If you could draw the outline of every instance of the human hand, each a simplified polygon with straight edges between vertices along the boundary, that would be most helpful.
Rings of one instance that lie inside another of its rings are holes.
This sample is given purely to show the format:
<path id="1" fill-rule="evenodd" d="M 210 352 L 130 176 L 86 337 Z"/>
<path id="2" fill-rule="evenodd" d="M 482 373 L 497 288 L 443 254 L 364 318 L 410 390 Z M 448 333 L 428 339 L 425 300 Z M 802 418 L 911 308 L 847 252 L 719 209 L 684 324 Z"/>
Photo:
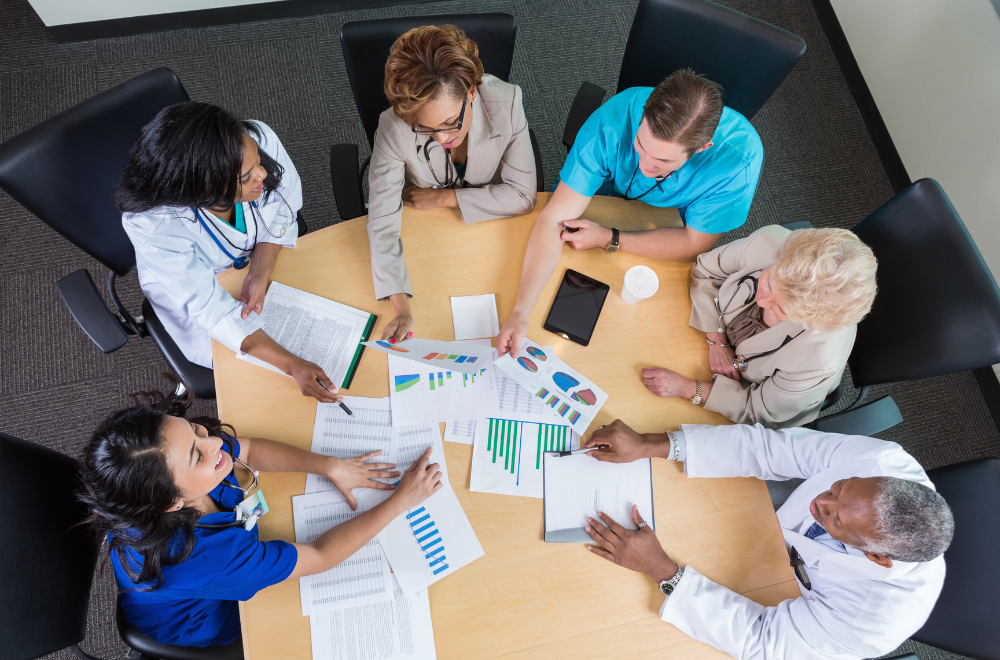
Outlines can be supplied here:
<path id="1" fill-rule="evenodd" d="M 564 228 L 560 234 L 560 238 L 571 245 L 574 250 L 582 250 L 594 248 L 605 249 L 612 239 L 612 230 L 589 220 L 581 218 L 577 219 L 564 220 L 562 224 Z M 573 228 L 577 231 L 567 231 Z"/>
<path id="2" fill-rule="evenodd" d="M 405 187 L 402 193 L 402 205 L 420 210 L 433 210 L 447 206 L 447 193 L 455 194 L 453 190 L 443 189 L 422 188 L 415 186 Z"/>
<path id="3" fill-rule="evenodd" d="M 321 402 L 334 403 L 341 401 L 343 397 L 332 393 L 336 388 L 333 382 L 328 378 L 323 369 L 314 363 L 296 357 L 293 362 L 288 373 L 297 383 L 303 396 L 311 396 Z M 324 388 L 318 381 L 322 382 L 330 391 Z"/>
<path id="4" fill-rule="evenodd" d="M 631 570 L 648 574 L 658 582 L 672 578 L 679 568 L 663 549 L 651 526 L 647 525 L 635 531 L 626 529 L 605 513 L 599 512 L 600 517 L 607 526 L 592 518 L 588 518 L 585 530 L 598 545 L 588 545 L 588 550 L 614 563 Z M 634 505 L 632 511 L 633 520 L 638 527 L 643 521 L 638 511 L 638 507 Z"/>
<path id="5" fill-rule="evenodd" d="M 439 464 L 427 464 L 434 447 L 429 447 L 422 455 L 404 474 L 392 496 L 405 510 L 418 505 L 439 490 L 442 486 L 442 475 Z"/>
<path id="6" fill-rule="evenodd" d="M 658 396 L 667 398 L 672 397 L 693 398 L 695 394 L 695 386 L 694 381 L 688 379 L 673 371 L 658 367 L 643 367 L 643 383 L 649 390 Z"/>
<path id="7" fill-rule="evenodd" d="M 400 472 L 392 471 L 397 465 L 390 463 L 365 463 L 366 460 L 381 454 L 381 449 L 357 457 L 342 459 L 334 457 L 327 457 L 327 466 L 323 475 L 329 478 L 337 489 L 345 498 L 352 510 L 357 510 L 357 503 L 352 493 L 352 489 L 365 487 L 374 489 L 393 490 L 394 486 L 373 480 L 379 478 L 392 478 L 400 476 Z"/>
<path id="8" fill-rule="evenodd" d="M 602 426 L 593 432 L 583 447 L 594 447 L 595 451 L 586 453 L 598 460 L 616 463 L 629 463 L 644 458 L 651 457 L 650 444 L 645 437 L 632 429 L 618 418 L 610 424 Z"/>
<path id="9" fill-rule="evenodd" d="M 724 346 L 714 345 L 709 347 L 709 362 L 712 373 L 720 375 L 738 381 L 740 380 L 740 372 L 732 366 L 735 358 L 735 352 L 728 346 Z"/>
<path id="10" fill-rule="evenodd" d="M 512 314 L 501 329 L 496 338 L 496 345 L 498 356 L 502 356 L 508 353 L 514 358 L 518 357 L 521 340 L 525 338 L 527 333 L 527 320 L 521 317 L 516 314 Z"/>
<path id="11" fill-rule="evenodd" d="M 244 278 L 238 300 L 245 305 L 241 313 L 241 318 L 246 319 L 251 311 L 260 314 L 267 289 L 268 281 L 268 276 L 249 273 Z"/>
<path id="12" fill-rule="evenodd" d="M 381 339 L 394 343 L 410 338 L 414 335 L 410 330 L 413 324 L 412 314 L 405 313 L 396 316 L 387 324 L 383 330 Z"/>

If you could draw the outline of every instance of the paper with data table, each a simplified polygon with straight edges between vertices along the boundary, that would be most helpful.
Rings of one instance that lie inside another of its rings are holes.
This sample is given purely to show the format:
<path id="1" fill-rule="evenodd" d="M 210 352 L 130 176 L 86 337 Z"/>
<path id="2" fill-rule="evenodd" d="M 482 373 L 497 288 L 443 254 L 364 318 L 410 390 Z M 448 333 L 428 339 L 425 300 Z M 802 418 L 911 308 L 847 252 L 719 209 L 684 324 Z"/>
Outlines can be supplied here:
<path id="1" fill-rule="evenodd" d="M 474 418 L 497 414 L 497 400 L 494 382 L 495 370 L 489 358 L 493 350 L 488 339 L 454 343 L 491 351 L 481 363 L 481 367 L 471 374 L 452 371 L 444 367 L 428 366 L 389 355 L 390 394 L 395 424 L 435 423 L 457 418 Z"/>
<path id="2" fill-rule="evenodd" d="M 411 596 L 453 573 L 485 554 L 450 484 L 446 482 L 436 493 L 419 505 L 409 509 L 386 526 L 377 537 L 399 584 L 405 594 Z M 360 494 L 358 499 L 368 507 L 375 506 L 377 491 L 369 491 Z"/>
<path id="3" fill-rule="evenodd" d="M 491 347 L 481 345 L 412 338 L 393 344 L 382 340 L 366 342 L 364 345 L 393 356 L 400 357 L 425 366 L 432 366 L 437 370 L 459 372 L 469 374 L 477 372 L 489 360 Z"/>
<path id="4" fill-rule="evenodd" d="M 353 458 L 378 449 L 383 453 L 367 460 L 372 463 L 395 463 L 398 471 L 403 472 L 430 446 L 434 447 L 430 462 L 439 463 L 446 477 L 447 469 L 442 446 L 440 428 L 437 423 L 403 426 L 394 426 L 389 397 L 371 398 L 344 396 L 344 402 L 354 414 L 349 416 L 338 404 L 319 403 L 317 407 L 311 451 L 319 454 L 341 458 Z M 325 476 L 308 474 L 305 493 L 336 491 L 331 481 Z M 397 483 L 399 478 L 379 479 L 386 483 Z M 376 490 L 386 499 L 392 492 Z M 355 489 L 354 496 L 369 489 Z"/>
<path id="5" fill-rule="evenodd" d="M 493 374 L 496 397 L 498 416 L 513 413 L 534 415 L 559 416 L 556 411 L 545 405 L 544 401 L 533 395 L 502 371 L 496 369 Z M 479 419 L 449 419 L 446 426 L 444 440 L 464 444 L 474 444 L 475 429 Z M 553 354 L 553 347 L 541 347 L 548 354 Z M 494 348 L 491 364 L 497 359 L 497 353 Z"/>
<path id="6" fill-rule="evenodd" d="M 411 597 L 406 597 L 394 579 L 394 600 L 311 615 L 310 622 L 313 660 L 437 660 L 428 595 L 426 589 Z"/>
<path id="7" fill-rule="evenodd" d="M 514 359 L 509 353 L 495 361 L 495 366 L 569 422 L 577 433 L 584 433 L 608 398 L 607 394 L 598 386 L 550 352 L 525 337 L 521 343 L 519 358 Z"/>
<path id="8" fill-rule="evenodd" d="M 546 542 L 589 543 L 592 539 L 584 530 L 587 516 L 599 520 L 598 513 L 603 512 L 628 529 L 637 530 L 632 515 L 632 506 L 637 504 L 641 517 L 655 530 L 651 466 L 649 458 L 622 464 L 600 461 L 587 454 L 564 456 L 548 453 L 543 456 L 544 486 L 544 525 Z"/>
<path id="9" fill-rule="evenodd" d="M 392 600 L 393 590 L 389 565 L 377 539 L 373 539 L 336 567 L 322 573 L 299 578 L 300 594 L 303 615 L 307 616 L 325 611 Z M 312 543 L 328 530 L 365 512 L 368 508 L 359 503 L 358 510 L 354 512 L 336 490 L 293 497 L 292 501 L 296 543 Z"/>
<path id="10" fill-rule="evenodd" d="M 470 491 L 543 498 L 542 454 L 546 451 L 558 451 L 575 449 L 580 446 L 580 435 L 575 432 L 567 421 L 557 416 L 509 413 L 497 418 L 478 420 L 475 426 L 474 443 L 470 483 Z"/>
<path id="11" fill-rule="evenodd" d="M 378 316 L 273 281 L 268 290 L 260 313 L 265 333 L 293 354 L 320 366 L 338 389 L 349 387 L 360 360 L 363 349 L 361 343 L 369 338 Z M 238 351 L 237 358 L 283 375 L 287 375 L 276 367 L 251 355 Z"/>

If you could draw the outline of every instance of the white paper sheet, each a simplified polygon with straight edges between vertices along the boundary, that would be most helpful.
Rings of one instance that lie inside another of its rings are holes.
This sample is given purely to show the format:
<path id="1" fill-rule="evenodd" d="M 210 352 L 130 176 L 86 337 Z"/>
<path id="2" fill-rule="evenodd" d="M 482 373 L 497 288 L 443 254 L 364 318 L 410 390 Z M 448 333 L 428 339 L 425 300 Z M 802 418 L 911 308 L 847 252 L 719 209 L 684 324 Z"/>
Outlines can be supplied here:
<path id="1" fill-rule="evenodd" d="M 588 516 L 598 520 L 598 512 L 602 511 L 631 531 L 636 529 L 631 513 L 633 505 L 638 505 L 641 517 L 655 529 L 650 459 L 642 459 L 626 464 L 603 462 L 585 454 L 558 456 L 547 454 L 543 457 L 545 485 L 544 512 L 546 533 L 577 529 L 580 542 L 590 542 L 591 538 L 582 531 Z"/>
<path id="2" fill-rule="evenodd" d="M 451 486 L 445 483 L 439 491 L 419 505 L 414 507 L 395 519 L 380 532 L 377 537 L 403 592 L 409 596 L 417 593 L 485 554 Z M 359 496 L 359 500 L 365 499 L 366 506 L 373 506 L 375 491 L 366 491 Z"/>
<path id="3" fill-rule="evenodd" d="M 608 396 L 602 389 L 550 352 L 525 337 L 521 342 L 520 355 L 516 360 L 507 354 L 495 361 L 495 366 L 569 422 L 577 433 L 583 434 L 606 401 Z"/>
<path id="4" fill-rule="evenodd" d="M 433 365 L 425 365 L 390 354 L 389 359 L 390 392 L 394 424 L 400 425 L 444 422 L 459 416 L 465 418 L 483 417 L 497 414 L 496 391 L 494 383 L 495 371 L 488 356 L 477 371 L 471 374 L 456 372 Z M 474 340 L 454 343 L 464 347 L 493 352 L 488 340 Z"/>
<path id="5" fill-rule="evenodd" d="M 561 418 L 544 415 L 505 414 L 498 418 L 477 420 L 470 481 L 470 490 L 476 492 L 486 492 L 538 498 L 543 498 L 543 480 L 541 460 L 542 452 L 574 449 L 580 447 L 580 436 L 574 432 L 567 421 Z"/>
<path id="6" fill-rule="evenodd" d="M 499 324 L 495 296 L 491 293 L 475 296 L 451 297 L 451 301 L 455 339 L 457 340 L 495 337 L 499 332 Z"/>
<path id="7" fill-rule="evenodd" d="M 304 616 L 331 610 L 392 600 L 393 592 L 389 566 L 377 539 L 373 539 L 350 557 L 337 566 L 323 573 L 299 578 L 301 603 Z M 365 512 L 368 508 L 359 502 L 358 511 L 353 511 L 336 490 L 292 497 L 296 543 L 310 543 L 335 526 Z"/>
<path id="8" fill-rule="evenodd" d="M 348 415 L 338 404 L 318 403 L 317 408 L 311 450 L 315 453 L 342 458 L 351 458 L 382 449 L 382 454 L 367 461 L 377 463 L 391 462 L 391 440 L 392 418 L 389 398 L 369 398 L 345 396 L 343 401 L 351 410 L 354 416 Z M 306 484 L 305 493 L 335 490 L 332 482 L 325 476 L 308 474 Z"/>
<path id="9" fill-rule="evenodd" d="M 347 386 L 347 377 L 372 314 L 272 281 L 265 298 L 260 316 L 265 321 L 264 331 L 279 344 L 295 355 L 319 365 L 338 388 Z M 285 375 L 281 370 L 251 355 L 238 351 L 237 358 Z"/>
<path id="10" fill-rule="evenodd" d="M 474 444 L 474 438 L 476 426 L 479 420 L 471 419 L 465 420 L 451 420 L 446 423 L 444 440 L 458 443 L 471 445 Z"/>
<path id="11" fill-rule="evenodd" d="M 394 601 L 355 607 L 311 616 L 310 621 L 313 660 L 437 660 L 427 591 L 423 590 L 408 598 L 403 593 L 394 578 Z"/>
<path id="12" fill-rule="evenodd" d="M 400 357 L 437 370 L 459 372 L 471 374 L 484 367 L 490 356 L 491 348 L 482 345 L 411 338 L 392 345 L 382 340 L 365 342 L 364 345 L 393 356 Z"/>

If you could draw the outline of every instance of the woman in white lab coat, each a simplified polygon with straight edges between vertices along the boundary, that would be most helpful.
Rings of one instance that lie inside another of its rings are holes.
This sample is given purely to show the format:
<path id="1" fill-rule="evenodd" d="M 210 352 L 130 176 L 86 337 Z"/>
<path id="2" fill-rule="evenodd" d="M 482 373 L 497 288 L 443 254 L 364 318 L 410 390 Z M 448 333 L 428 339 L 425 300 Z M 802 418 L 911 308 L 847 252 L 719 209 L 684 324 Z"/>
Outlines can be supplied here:
<path id="1" fill-rule="evenodd" d="M 242 120 L 218 106 L 193 101 L 166 107 L 145 127 L 131 150 L 115 200 L 123 215 L 123 225 L 135 248 L 140 287 L 166 329 L 189 361 L 211 369 L 211 338 L 234 351 L 241 350 L 274 365 L 296 380 L 303 394 L 327 402 L 340 400 L 319 384 L 335 390 L 333 383 L 319 366 L 291 354 L 263 332 L 263 322 L 259 317 L 271 272 L 281 247 L 294 247 L 298 235 L 296 217 L 302 203 L 300 178 L 276 134 L 262 122 Z M 249 268 L 238 301 L 221 287 L 215 276 L 230 267 Z"/>

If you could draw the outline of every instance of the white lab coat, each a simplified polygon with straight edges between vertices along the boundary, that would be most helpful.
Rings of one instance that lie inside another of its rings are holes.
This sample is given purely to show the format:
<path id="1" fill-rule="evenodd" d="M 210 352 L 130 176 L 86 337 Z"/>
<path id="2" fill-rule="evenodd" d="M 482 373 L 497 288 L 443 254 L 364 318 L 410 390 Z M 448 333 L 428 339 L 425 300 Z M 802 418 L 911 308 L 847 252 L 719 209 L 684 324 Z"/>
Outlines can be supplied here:
<path id="1" fill-rule="evenodd" d="M 760 425 L 711 426 L 683 425 L 686 448 L 685 471 L 688 477 L 726 477 L 749 476 L 771 480 L 806 478 L 776 513 L 787 547 L 795 546 L 804 561 L 813 589 L 807 592 L 800 584 L 801 598 L 787 600 L 774 607 L 764 607 L 709 580 L 689 565 L 673 594 L 665 600 L 659 616 L 689 635 L 744 660 L 841 660 L 877 657 L 895 649 L 925 623 L 941 591 L 945 574 L 944 557 L 921 563 L 893 562 L 891 569 L 878 566 L 853 547 L 847 555 L 802 536 L 815 521 L 809 512 L 809 503 L 838 480 L 851 477 L 892 476 L 934 487 L 919 464 L 897 444 L 866 437 L 831 434 L 800 428 L 769 430 Z"/>
<path id="2" fill-rule="evenodd" d="M 215 276 L 233 265 L 233 261 L 208 234 L 189 207 L 161 207 L 142 213 L 123 213 L 123 225 L 135 248 L 140 287 L 167 331 L 190 362 L 212 368 L 211 337 L 236 352 L 246 337 L 263 326 L 263 321 L 253 312 L 245 319 L 240 318 L 244 306 L 221 287 Z M 263 203 L 263 197 L 256 202 L 266 227 L 251 213 L 250 204 L 242 204 L 248 233 L 244 234 L 202 209 L 201 216 L 233 257 L 249 254 L 256 234 L 258 243 L 275 243 L 294 248 L 298 234 L 296 215 L 302 205 L 301 182 L 296 170 L 276 134 L 262 122 L 254 122 L 262 133 L 257 145 L 284 168 L 280 187 Z M 270 234 L 280 235 L 286 226 L 288 230 L 277 239 Z"/>

